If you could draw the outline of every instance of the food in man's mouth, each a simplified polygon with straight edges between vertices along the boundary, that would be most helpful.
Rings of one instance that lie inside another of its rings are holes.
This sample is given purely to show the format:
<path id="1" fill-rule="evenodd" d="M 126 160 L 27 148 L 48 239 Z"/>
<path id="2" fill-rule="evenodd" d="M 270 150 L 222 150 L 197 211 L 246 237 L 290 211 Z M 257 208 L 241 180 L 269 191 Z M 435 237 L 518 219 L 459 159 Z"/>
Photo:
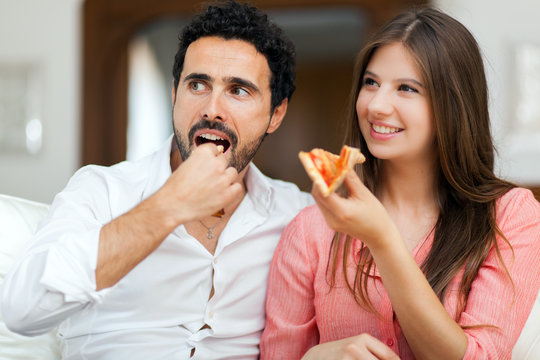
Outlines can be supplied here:
<path id="1" fill-rule="evenodd" d="M 210 142 L 213 143 L 218 146 L 221 145 L 223 148 L 223 152 L 226 152 L 227 150 L 230 146 L 230 142 L 226 139 L 214 134 L 200 134 L 202 135 L 196 137 L 195 140 L 195 144 L 198 146 L 202 144 Z"/>
<path id="2" fill-rule="evenodd" d="M 220 218 L 225 215 L 225 213 L 224 209 L 222 209 L 218 211 L 211 215 L 214 217 L 216 217 Z"/>
<path id="3" fill-rule="evenodd" d="M 356 165 L 365 161 L 364 155 L 356 148 L 344 145 L 339 156 L 325 150 L 318 148 L 313 149 L 309 152 L 300 151 L 299 156 L 300 160 L 304 167 L 308 175 L 319 189 L 324 197 L 328 196 L 338 188 L 343 182 L 347 173 Z"/>

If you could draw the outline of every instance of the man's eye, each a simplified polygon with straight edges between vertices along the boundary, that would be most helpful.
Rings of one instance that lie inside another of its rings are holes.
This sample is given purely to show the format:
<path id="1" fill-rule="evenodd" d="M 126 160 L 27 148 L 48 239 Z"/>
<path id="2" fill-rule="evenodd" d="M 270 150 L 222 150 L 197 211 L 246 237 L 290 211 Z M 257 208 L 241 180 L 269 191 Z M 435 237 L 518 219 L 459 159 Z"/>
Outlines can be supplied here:
<path id="1" fill-rule="evenodd" d="M 194 91 L 200 91 L 204 90 L 205 87 L 203 83 L 196 81 L 192 81 L 194 82 L 190 82 L 189 85 L 190 89 Z"/>
<path id="2" fill-rule="evenodd" d="M 233 95 L 243 97 L 248 95 L 250 93 L 244 89 L 240 87 L 234 87 L 231 91 L 231 92 Z"/>
<path id="3" fill-rule="evenodd" d="M 401 84 L 398 89 L 401 91 L 407 92 L 411 92 L 418 93 L 418 90 L 410 86 L 405 84 Z"/>

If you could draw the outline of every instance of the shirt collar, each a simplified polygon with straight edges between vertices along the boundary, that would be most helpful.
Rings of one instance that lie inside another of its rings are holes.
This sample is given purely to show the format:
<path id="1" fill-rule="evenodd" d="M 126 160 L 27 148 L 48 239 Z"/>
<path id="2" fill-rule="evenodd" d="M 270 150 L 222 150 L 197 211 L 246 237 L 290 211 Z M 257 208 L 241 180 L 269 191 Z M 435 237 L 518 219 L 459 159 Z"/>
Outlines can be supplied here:
<path id="1" fill-rule="evenodd" d="M 254 204 L 257 211 L 264 215 L 269 213 L 273 201 L 274 195 L 273 186 L 267 177 L 250 161 L 249 166 L 245 176 L 244 181 L 246 187 L 247 193 Z"/>
<path id="2" fill-rule="evenodd" d="M 163 143 L 159 149 L 152 154 L 148 156 L 146 160 L 150 162 L 148 169 L 148 180 L 143 193 L 143 199 L 147 198 L 163 186 L 172 173 L 170 165 L 170 156 L 172 147 L 173 135 L 171 134 Z"/>

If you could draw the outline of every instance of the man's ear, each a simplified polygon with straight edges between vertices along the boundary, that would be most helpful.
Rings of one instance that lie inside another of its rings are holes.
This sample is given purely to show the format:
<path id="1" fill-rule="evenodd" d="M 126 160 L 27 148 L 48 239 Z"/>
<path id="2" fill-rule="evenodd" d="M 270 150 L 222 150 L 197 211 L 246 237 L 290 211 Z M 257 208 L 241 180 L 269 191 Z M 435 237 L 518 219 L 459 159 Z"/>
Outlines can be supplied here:
<path id="1" fill-rule="evenodd" d="M 288 104 L 288 100 L 289 99 L 285 98 L 280 105 L 275 108 L 271 117 L 270 122 L 268 128 L 266 132 L 268 134 L 273 133 L 281 124 L 286 113 Z"/>
<path id="2" fill-rule="evenodd" d="M 174 106 L 176 98 L 176 88 L 174 86 L 174 81 L 173 79 L 172 88 L 171 94 L 172 100 L 172 105 Z"/>

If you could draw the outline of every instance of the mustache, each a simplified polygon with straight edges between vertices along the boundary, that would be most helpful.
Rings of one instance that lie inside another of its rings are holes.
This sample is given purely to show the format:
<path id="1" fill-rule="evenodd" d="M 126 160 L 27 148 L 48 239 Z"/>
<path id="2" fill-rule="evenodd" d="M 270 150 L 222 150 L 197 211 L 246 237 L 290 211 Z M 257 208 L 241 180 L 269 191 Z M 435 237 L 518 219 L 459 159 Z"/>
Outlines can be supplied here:
<path id="1" fill-rule="evenodd" d="M 217 130 L 222 132 L 227 135 L 231 143 L 231 145 L 236 146 L 238 142 L 238 136 L 228 127 L 224 123 L 217 121 L 210 121 L 206 119 L 202 119 L 196 123 L 189 131 L 188 136 L 189 141 L 193 143 L 194 134 L 198 131 L 204 129 L 208 129 Z"/>

